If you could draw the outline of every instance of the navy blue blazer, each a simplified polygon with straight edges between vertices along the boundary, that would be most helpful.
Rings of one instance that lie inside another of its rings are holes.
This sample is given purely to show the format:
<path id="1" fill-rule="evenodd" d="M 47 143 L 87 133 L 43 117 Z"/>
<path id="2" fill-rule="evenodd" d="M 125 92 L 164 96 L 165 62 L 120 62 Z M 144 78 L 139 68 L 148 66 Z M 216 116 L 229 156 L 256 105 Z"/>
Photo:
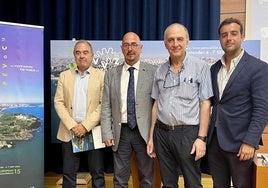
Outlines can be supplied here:
<path id="1" fill-rule="evenodd" d="M 209 128 L 209 133 L 208 144 L 209 144 L 215 125 L 217 133 L 219 144 L 222 149 L 229 152 L 238 152 L 239 149 L 242 143 L 246 143 L 251 145 L 258 149 L 262 134 L 266 124 L 268 121 L 268 64 L 250 55 L 246 51 L 244 54 L 232 74 L 223 92 L 221 100 L 219 97 L 219 91 L 217 81 L 217 75 L 221 67 L 221 60 L 217 61 L 211 68 L 212 83 L 214 95 L 212 99 L 212 106 L 213 104 L 211 119 L 211 124 Z"/>

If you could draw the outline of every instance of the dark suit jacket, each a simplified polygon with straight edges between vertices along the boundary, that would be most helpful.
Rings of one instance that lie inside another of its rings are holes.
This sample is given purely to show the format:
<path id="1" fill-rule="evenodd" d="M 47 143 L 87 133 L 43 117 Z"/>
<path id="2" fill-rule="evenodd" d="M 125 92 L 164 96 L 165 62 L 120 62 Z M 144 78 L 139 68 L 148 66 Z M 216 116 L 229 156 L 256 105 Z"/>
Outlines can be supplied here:
<path id="1" fill-rule="evenodd" d="M 208 143 L 211 139 L 211 136 L 216 123 L 217 134 L 220 147 L 225 151 L 234 152 L 238 151 L 242 143 L 246 143 L 252 145 L 257 149 L 260 141 L 262 133 L 268 120 L 268 64 L 244 52 L 244 54 L 232 74 L 223 92 L 221 100 L 219 97 L 219 91 L 217 81 L 217 75 L 221 67 L 221 61 L 216 62 L 211 68 L 212 83 L 214 95 L 212 103 L 213 106 L 211 118 L 211 124 L 209 132 L 209 138 Z"/>
<path id="2" fill-rule="evenodd" d="M 121 132 L 121 87 L 120 87 L 123 65 L 120 65 L 111 69 L 106 72 L 104 82 L 104 89 L 101 114 L 101 120 L 102 140 L 105 141 L 110 139 L 114 139 L 115 145 L 112 149 L 115 151 L 117 150 Z M 140 62 L 140 64 L 138 76 L 135 106 L 136 108 L 136 115 L 138 127 L 140 133 L 146 143 L 148 142 L 149 132 L 151 124 L 151 114 L 153 102 L 151 95 L 152 88 L 154 76 L 157 67 L 153 65 Z"/>

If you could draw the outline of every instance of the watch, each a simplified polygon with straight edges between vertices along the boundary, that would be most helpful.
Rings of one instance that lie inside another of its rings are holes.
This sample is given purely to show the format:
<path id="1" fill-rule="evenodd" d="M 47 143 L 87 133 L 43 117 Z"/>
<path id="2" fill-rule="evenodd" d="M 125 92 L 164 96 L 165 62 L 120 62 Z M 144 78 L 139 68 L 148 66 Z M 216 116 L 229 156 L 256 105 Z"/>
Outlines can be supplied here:
<path id="1" fill-rule="evenodd" d="M 197 139 L 203 140 L 201 141 L 205 142 L 207 141 L 207 136 L 199 136 L 198 134 Z"/>

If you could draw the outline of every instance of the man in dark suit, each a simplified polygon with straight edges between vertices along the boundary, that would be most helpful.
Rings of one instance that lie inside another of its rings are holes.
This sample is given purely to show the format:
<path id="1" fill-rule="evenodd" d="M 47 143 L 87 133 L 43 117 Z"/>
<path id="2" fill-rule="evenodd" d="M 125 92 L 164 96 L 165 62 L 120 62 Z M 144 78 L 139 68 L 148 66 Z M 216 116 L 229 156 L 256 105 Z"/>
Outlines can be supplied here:
<path id="1" fill-rule="evenodd" d="M 209 163 L 214 185 L 215 188 L 229 188 L 232 180 L 234 188 L 251 188 L 252 166 L 252 161 L 255 151 L 258 147 L 262 133 L 268 120 L 268 64 L 250 55 L 240 47 L 244 39 L 243 26 L 239 20 L 232 18 L 228 18 L 220 24 L 218 31 L 222 48 L 225 53 L 219 61 L 214 64 L 211 68 L 212 81 L 214 96 L 212 103 L 213 107 L 211 118 L 211 124 L 209 133 L 208 154 Z"/>
<path id="2" fill-rule="evenodd" d="M 140 61 L 140 56 L 142 49 L 142 45 L 139 36 L 133 32 L 129 32 L 124 35 L 121 48 L 125 59 L 125 63 L 107 71 L 105 75 L 103 101 L 102 105 L 101 120 L 102 138 L 106 145 L 107 146 L 112 146 L 114 161 L 114 187 L 117 188 L 128 187 L 128 183 L 130 175 L 130 164 L 132 152 L 134 151 L 137 159 L 139 179 L 141 188 L 151 188 L 154 174 L 153 165 L 153 160 L 146 154 L 146 146 L 148 139 L 151 122 L 151 111 L 153 102 L 151 96 L 152 84 L 156 67 L 154 66 Z M 132 93 L 132 99 L 134 102 L 132 107 L 128 107 L 128 85 L 131 74 L 130 69 L 133 69 L 134 77 L 134 96 Z M 130 127 L 131 125 L 130 119 L 134 120 L 134 127 Z M 132 118 L 128 115 L 134 115 L 134 117 Z M 130 113 L 129 110 L 133 110 Z"/>

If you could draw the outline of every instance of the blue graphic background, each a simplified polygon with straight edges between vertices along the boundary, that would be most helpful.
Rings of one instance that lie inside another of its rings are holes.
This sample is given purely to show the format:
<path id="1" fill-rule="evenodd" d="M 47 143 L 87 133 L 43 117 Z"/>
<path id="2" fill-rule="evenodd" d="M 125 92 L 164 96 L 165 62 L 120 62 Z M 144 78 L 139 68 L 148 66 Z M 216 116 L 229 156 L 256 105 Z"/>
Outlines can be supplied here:
<path id="1" fill-rule="evenodd" d="M 3 116 L 7 113 L 19 113 L 23 115 L 29 114 L 34 116 L 39 119 L 41 126 L 31 132 L 32 137 L 26 136 L 20 135 L 12 140 L 4 140 L 6 139 L 11 139 L 3 133 L 1 133 L 0 142 L 9 142 L 13 146 L 10 148 L 4 147 L 0 148 L 0 187 L 17 188 L 19 187 L 28 188 L 32 186 L 37 188 L 44 186 L 43 178 L 44 176 L 44 95 L 43 72 L 43 32 L 44 28 L 40 26 L 36 26 L 3 22 L 0 22 L 0 95 L 0 115 Z M 25 133 L 25 131 L 21 131 L 20 133 Z"/>

